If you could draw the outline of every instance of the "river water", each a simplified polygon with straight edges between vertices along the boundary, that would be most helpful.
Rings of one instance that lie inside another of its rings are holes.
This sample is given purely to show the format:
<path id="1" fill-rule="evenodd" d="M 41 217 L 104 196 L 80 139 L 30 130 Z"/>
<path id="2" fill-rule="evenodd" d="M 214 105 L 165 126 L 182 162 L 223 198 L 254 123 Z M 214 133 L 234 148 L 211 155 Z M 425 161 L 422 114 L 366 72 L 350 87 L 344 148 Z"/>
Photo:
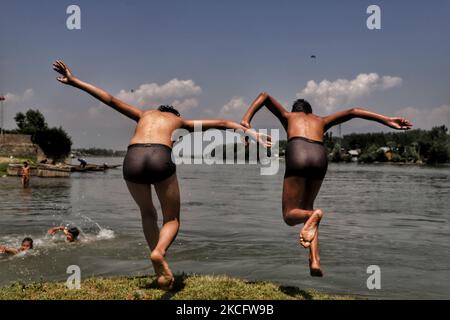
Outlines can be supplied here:
<path id="1" fill-rule="evenodd" d="M 168 253 L 169 262 L 175 272 L 214 274 L 226 274 L 253 280 L 267 280 L 286 285 L 325 292 L 349 294 L 372 298 L 444 299 L 450 297 L 450 229 L 449 225 L 450 167 L 428 167 L 385 165 L 330 164 L 328 173 L 316 202 L 316 207 L 323 209 L 325 215 L 320 228 L 320 247 L 324 278 L 310 278 L 308 271 L 308 251 L 297 245 L 298 228 L 285 225 L 281 217 L 281 188 L 285 163 L 281 159 L 279 175 L 262 177 L 258 165 L 180 165 L 177 170 L 180 183 L 182 204 L 180 233 Z M 17 177 L 0 177 L 0 245 L 18 246 L 23 237 L 30 236 L 35 240 L 35 250 L 16 256 L 0 255 L 0 287 L 14 281 L 63 280 L 67 278 L 66 270 L 69 265 L 80 265 L 82 276 L 141 275 L 152 271 L 148 258 L 149 252 L 141 229 L 140 214 L 127 190 L 120 168 L 105 172 L 75 173 L 69 178 L 31 178 L 31 188 L 23 190 Z M 46 235 L 47 228 L 63 223 L 77 224 L 82 230 L 81 242 L 67 245 L 62 237 L 52 238 Z M 379 266 L 381 274 L 381 289 L 368 290 L 367 285 L 367 268 L 372 265 Z M 89 158 L 90 163 L 122 163 L 122 158 Z"/>

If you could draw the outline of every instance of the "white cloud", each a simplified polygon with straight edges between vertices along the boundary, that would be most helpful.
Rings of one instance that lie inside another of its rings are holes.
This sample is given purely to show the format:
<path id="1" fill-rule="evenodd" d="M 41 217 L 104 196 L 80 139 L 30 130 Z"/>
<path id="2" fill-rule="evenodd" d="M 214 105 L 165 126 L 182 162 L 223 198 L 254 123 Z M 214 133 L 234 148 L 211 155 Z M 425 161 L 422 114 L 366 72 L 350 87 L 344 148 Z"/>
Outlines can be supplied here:
<path id="1" fill-rule="evenodd" d="M 435 126 L 445 125 L 450 128 L 450 105 L 443 105 L 432 109 L 423 109 L 411 107 L 404 108 L 396 112 L 396 115 L 404 117 L 410 120 L 413 124 L 414 128 L 430 129 Z"/>
<path id="2" fill-rule="evenodd" d="M 164 104 L 173 106 L 182 113 L 197 107 L 198 103 L 196 96 L 200 95 L 202 91 L 201 87 L 196 85 L 193 80 L 179 80 L 175 78 L 164 84 L 160 85 L 156 83 L 142 84 L 136 89 L 128 91 L 122 90 L 115 96 L 122 100 L 137 107 L 145 109 L 155 108 Z M 126 123 L 118 113 L 114 112 L 110 112 L 110 108 L 101 103 L 91 107 L 87 111 L 88 119 L 95 120 L 100 120 L 106 125 L 111 125 L 116 122 L 117 128 Z"/>
<path id="3" fill-rule="evenodd" d="M 219 114 L 221 118 L 238 119 L 240 119 L 244 114 L 247 110 L 249 106 L 243 97 L 235 96 L 227 103 L 222 107 Z"/>
<path id="4" fill-rule="evenodd" d="M 31 104 L 32 100 L 34 97 L 34 93 L 33 89 L 27 89 L 21 94 L 8 93 L 4 95 L 5 99 L 4 104 L 4 114 L 5 120 L 4 121 L 5 128 L 11 129 L 16 128 L 16 124 L 14 118 L 15 114 L 19 112 L 24 112 L 31 108 L 37 108 Z"/>
<path id="5" fill-rule="evenodd" d="M 189 110 L 198 106 L 198 100 L 194 98 L 186 98 L 188 99 L 180 100 L 176 100 L 171 103 L 174 107 L 180 111 L 184 111 Z"/>
<path id="6" fill-rule="evenodd" d="M 311 104 L 321 111 L 328 113 L 332 112 L 338 107 L 343 107 L 353 102 L 362 97 L 368 96 L 375 91 L 383 91 L 401 85 L 402 81 L 401 77 L 385 76 L 380 77 L 377 73 L 364 74 L 366 73 L 361 73 L 352 80 L 342 79 L 338 79 L 334 81 L 323 80 L 319 83 L 317 83 L 313 80 L 308 81 L 306 87 L 301 90 L 297 95 L 298 98 L 303 98 L 309 100 Z"/>
<path id="7" fill-rule="evenodd" d="M 8 103 L 8 105 L 13 105 L 19 107 L 20 107 L 19 104 L 25 103 L 31 100 L 31 99 L 34 95 L 34 93 L 33 89 L 26 89 L 23 94 L 16 95 L 16 94 L 11 93 L 7 93 L 5 96 L 5 103 Z"/>
<path id="8" fill-rule="evenodd" d="M 201 87 L 195 84 L 193 80 L 179 80 L 175 78 L 162 85 L 155 83 L 144 84 L 140 85 L 138 89 L 128 91 L 122 90 L 118 93 L 117 97 L 131 104 L 133 104 L 139 107 L 150 108 L 158 106 L 162 104 L 168 104 L 172 105 L 182 112 L 198 106 L 198 102 L 196 98 L 202 91 Z"/>

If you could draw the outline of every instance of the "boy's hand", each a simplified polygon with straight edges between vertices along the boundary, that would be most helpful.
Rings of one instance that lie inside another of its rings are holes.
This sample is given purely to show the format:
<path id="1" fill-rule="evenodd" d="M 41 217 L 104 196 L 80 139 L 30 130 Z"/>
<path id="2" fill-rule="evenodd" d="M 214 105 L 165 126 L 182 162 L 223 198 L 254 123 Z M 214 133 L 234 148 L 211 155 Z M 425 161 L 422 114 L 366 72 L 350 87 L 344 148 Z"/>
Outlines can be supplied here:
<path id="1" fill-rule="evenodd" d="M 52 228 L 48 230 L 48 234 L 50 235 L 54 235 L 58 232 L 59 228 L 60 227 L 54 227 L 56 228 Z"/>
<path id="2" fill-rule="evenodd" d="M 5 253 L 6 252 L 6 248 L 2 246 L 0 246 L 0 253 Z"/>
<path id="3" fill-rule="evenodd" d="M 250 136 L 256 141 L 261 144 L 266 148 L 270 148 L 272 145 L 271 138 L 272 140 L 271 136 L 261 133 L 259 133 L 252 129 L 250 129 L 246 131 L 246 134 Z M 248 143 L 248 141 L 246 141 L 246 146 Z"/>
<path id="4" fill-rule="evenodd" d="M 412 125 L 412 123 L 408 120 L 404 118 L 400 117 L 393 117 L 389 119 L 387 124 L 391 127 L 398 130 L 407 130 L 411 129 Z"/>
<path id="5" fill-rule="evenodd" d="M 57 72 L 61 74 L 62 76 L 55 78 L 60 82 L 66 84 L 72 84 L 75 78 L 72 73 L 70 69 L 64 64 L 64 62 L 60 60 L 56 60 L 53 64 L 53 69 Z"/>
<path id="6" fill-rule="evenodd" d="M 245 127 L 249 129 L 251 128 L 251 127 L 250 123 L 244 120 L 242 120 L 240 124 Z"/>
<path id="7" fill-rule="evenodd" d="M 262 144 L 265 148 L 269 148 L 272 147 L 272 140 L 271 136 L 261 133 L 256 133 L 256 137 L 258 142 Z"/>

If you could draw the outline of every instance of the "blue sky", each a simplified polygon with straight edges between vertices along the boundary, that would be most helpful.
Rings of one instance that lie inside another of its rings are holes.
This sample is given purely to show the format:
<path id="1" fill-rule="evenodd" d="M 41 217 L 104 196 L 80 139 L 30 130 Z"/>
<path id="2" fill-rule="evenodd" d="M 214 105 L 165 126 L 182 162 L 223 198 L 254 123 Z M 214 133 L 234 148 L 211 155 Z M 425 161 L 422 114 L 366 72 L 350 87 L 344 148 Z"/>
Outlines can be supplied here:
<path id="1" fill-rule="evenodd" d="M 73 138 L 74 148 L 91 146 L 124 149 L 134 129 L 132 122 L 76 89 L 63 86 L 54 80 L 56 75 L 51 68 L 52 60 L 63 59 L 71 68 L 75 75 L 145 109 L 163 103 L 179 104 L 182 114 L 188 118 L 229 118 L 238 121 L 248 105 L 260 91 L 267 91 L 288 107 L 296 97 L 304 97 L 312 102 L 314 110 L 320 115 L 357 105 L 390 115 L 406 115 L 419 127 L 428 128 L 433 125 L 450 124 L 450 18 L 450 1 L 203 1 L 0 1 L 2 15 L 0 23 L 0 93 L 6 95 L 6 128 L 14 128 L 13 115 L 32 107 L 42 110 L 51 126 L 62 125 Z M 381 30 L 368 30 L 366 26 L 366 9 L 371 3 L 381 6 Z M 81 9 L 81 30 L 67 30 L 66 25 L 66 7 L 76 3 Z M 343 126 L 343 133 L 388 130 L 377 124 L 356 120 Z M 255 116 L 255 127 L 279 127 L 267 112 Z"/>

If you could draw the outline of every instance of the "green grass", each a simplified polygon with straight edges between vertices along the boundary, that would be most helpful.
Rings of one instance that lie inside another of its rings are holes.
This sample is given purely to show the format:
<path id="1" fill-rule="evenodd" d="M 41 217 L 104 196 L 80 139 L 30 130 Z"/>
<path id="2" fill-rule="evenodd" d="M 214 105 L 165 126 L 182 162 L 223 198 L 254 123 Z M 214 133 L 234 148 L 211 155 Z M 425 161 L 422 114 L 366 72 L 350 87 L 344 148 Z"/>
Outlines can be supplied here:
<path id="1" fill-rule="evenodd" d="M 238 300 L 242 299 L 257 300 L 346 300 L 355 299 L 349 296 L 325 294 L 313 291 L 305 291 L 295 287 L 286 287 L 268 282 L 251 282 L 227 276 L 189 275 L 177 275 L 174 290 L 168 292 L 158 289 L 154 276 L 99 278 L 91 278 L 81 281 L 81 290 L 69 290 L 64 283 L 41 282 L 28 284 L 16 283 L 6 287 L 0 288 L 0 300 L 10 299 L 15 300 L 19 299 L 46 300 L 81 300 L 147 300 L 169 299 L 204 300 Z"/>
<path id="2" fill-rule="evenodd" d="M 7 163 L 0 163 L 0 174 L 6 174 L 7 169 L 8 165 Z"/>

